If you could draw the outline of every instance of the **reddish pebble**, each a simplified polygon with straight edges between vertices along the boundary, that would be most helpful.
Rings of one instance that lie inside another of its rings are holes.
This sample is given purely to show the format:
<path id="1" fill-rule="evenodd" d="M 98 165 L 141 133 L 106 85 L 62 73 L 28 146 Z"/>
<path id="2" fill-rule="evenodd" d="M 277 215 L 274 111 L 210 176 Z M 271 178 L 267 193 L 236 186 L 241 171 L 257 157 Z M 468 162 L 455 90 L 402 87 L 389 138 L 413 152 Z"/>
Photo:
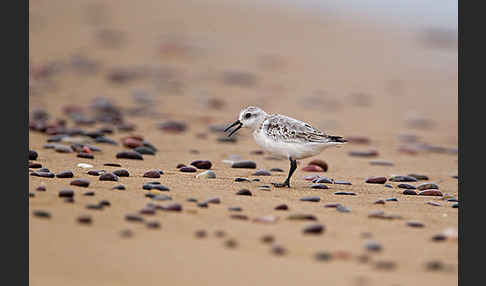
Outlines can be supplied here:
<path id="1" fill-rule="evenodd" d="M 316 165 L 322 168 L 325 173 L 328 169 L 328 164 L 324 161 L 319 159 L 315 159 L 308 163 L 308 165 Z"/>
<path id="2" fill-rule="evenodd" d="M 442 196 L 443 194 L 439 190 L 433 189 L 428 189 L 430 190 L 425 190 L 418 193 L 418 195 L 427 196 Z"/>
<path id="3" fill-rule="evenodd" d="M 309 165 L 302 168 L 302 171 L 311 172 L 324 172 L 324 171 L 320 166 L 314 165 Z"/>

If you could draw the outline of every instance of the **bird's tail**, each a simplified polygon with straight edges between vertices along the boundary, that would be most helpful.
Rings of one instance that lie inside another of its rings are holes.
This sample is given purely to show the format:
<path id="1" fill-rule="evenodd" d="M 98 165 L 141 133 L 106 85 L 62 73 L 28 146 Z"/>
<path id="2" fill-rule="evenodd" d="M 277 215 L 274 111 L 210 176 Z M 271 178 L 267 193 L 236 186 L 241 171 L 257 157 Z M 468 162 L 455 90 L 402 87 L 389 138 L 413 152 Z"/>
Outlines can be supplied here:
<path id="1" fill-rule="evenodd" d="M 344 137 L 338 136 L 328 136 L 328 142 L 337 143 L 344 143 L 349 142 L 343 138 Z"/>

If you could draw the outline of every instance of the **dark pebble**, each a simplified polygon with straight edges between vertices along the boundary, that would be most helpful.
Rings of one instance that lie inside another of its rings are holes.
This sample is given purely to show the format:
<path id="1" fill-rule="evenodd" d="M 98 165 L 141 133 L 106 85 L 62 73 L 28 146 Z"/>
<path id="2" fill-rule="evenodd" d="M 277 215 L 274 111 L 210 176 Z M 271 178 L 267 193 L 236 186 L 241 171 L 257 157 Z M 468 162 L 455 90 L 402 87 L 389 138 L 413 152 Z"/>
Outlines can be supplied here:
<path id="1" fill-rule="evenodd" d="M 336 210 L 339 212 L 344 213 L 348 213 L 352 211 L 348 208 L 344 206 L 339 204 L 339 205 L 336 206 Z"/>
<path id="2" fill-rule="evenodd" d="M 382 250 L 383 248 L 381 244 L 377 242 L 372 240 L 373 241 L 368 241 L 365 245 L 365 249 L 369 251 L 378 252 Z"/>
<path id="3" fill-rule="evenodd" d="M 120 178 L 116 175 L 112 173 L 105 173 L 103 174 L 99 177 L 100 182 L 101 181 L 118 181 L 119 179 Z"/>
<path id="4" fill-rule="evenodd" d="M 74 195 L 74 191 L 69 189 L 67 189 L 59 191 L 58 196 L 61 197 L 73 197 Z"/>
<path id="5" fill-rule="evenodd" d="M 139 211 L 140 214 L 149 215 L 154 215 L 156 210 L 155 209 L 154 207 L 147 207 L 147 206 L 143 208 Z"/>
<path id="6" fill-rule="evenodd" d="M 434 206 L 441 206 L 441 204 L 437 202 L 432 201 L 428 201 L 427 203 L 426 201 L 426 204 Z"/>
<path id="7" fill-rule="evenodd" d="M 386 177 L 371 177 L 369 178 L 364 182 L 368 183 L 379 184 L 383 184 L 387 181 Z"/>
<path id="8" fill-rule="evenodd" d="M 123 185 L 117 185 L 113 187 L 112 190 L 126 190 L 126 187 Z"/>
<path id="9" fill-rule="evenodd" d="M 29 150 L 29 160 L 36 160 L 38 158 L 38 154 L 37 152 L 33 150 Z"/>
<path id="10" fill-rule="evenodd" d="M 107 200 L 103 200 L 99 202 L 99 205 L 104 206 L 111 206 L 111 203 Z"/>
<path id="11" fill-rule="evenodd" d="M 387 201 L 396 202 L 399 200 L 395 198 L 389 198 L 387 199 L 385 200 Z"/>
<path id="12" fill-rule="evenodd" d="M 121 159 L 130 159 L 139 160 L 143 160 L 143 156 L 139 153 L 134 151 L 124 151 L 116 154 L 116 158 Z"/>
<path id="13" fill-rule="evenodd" d="M 35 197 L 35 193 L 29 192 L 29 197 Z"/>
<path id="14" fill-rule="evenodd" d="M 44 218 L 50 218 L 51 216 L 51 214 L 49 212 L 41 210 L 35 210 L 34 209 L 33 214 L 35 217 Z"/>
<path id="15" fill-rule="evenodd" d="M 328 252 L 323 251 L 319 251 L 321 252 L 317 252 L 314 256 L 314 259 L 318 261 L 330 261 L 332 258 L 332 254 Z"/>
<path id="16" fill-rule="evenodd" d="M 412 177 L 418 180 L 429 180 L 429 177 L 425 175 L 412 173 L 413 174 L 408 174 L 408 176 Z"/>
<path id="17" fill-rule="evenodd" d="M 314 224 L 307 226 L 303 228 L 303 233 L 306 234 L 321 234 L 325 229 L 325 227 L 323 225 L 319 224 Z"/>
<path id="18" fill-rule="evenodd" d="M 191 165 L 197 168 L 198 169 L 210 169 L 212 167 L 212 163 L 208 160 L 197 160 L 192 162 L 191 162 L 190 166 Z"/>
<path id="19" fill-rule="evenodd" d="M 207 232 L 204 230 L 197 230 L 195 233 L 195 237 L 198 238 L 203 238 L 207 237 Z"/>
<path id="20" fill-rule="evenodd" d="M 93 191 L 88 191 L 82 194 L 85 196 L 94 196 L 95 194 L 95 192 Z"/>
<path id="21" fill-rule="evenodd" d="M 424 183 L 417 186 L 417 189 L 421 190 L 434 189 L 439 189 L 439 186 L 437 184 L 433 183 Z"/>
<path id="22" fill-rule="evenodd" d="M 91 170 L 87 172 L 88 175 L 97 176 L 99 176 L 105 173 L 105 170 Z"/>
<path id="23" fill-rule="evenodd" d="M 187 129 L 187 125 L 186 124 L 182 122 L 172 121 L 167 121 L 158 124 L 158 128 L 165 131 L 173 133 L 178 133 L 183 132 Z"/>
<path id="24" fill-rule="evenodd" d="M 86 208 L 92 210 L 102 210 L 104 206 L 105 205 L 99 204 L 90 204 L 86 205 Z"/>
<path id="25" fill-rule="evenodd" d="M 133 222 L 142 222 L 144 221 L 143 217 L 140 216 L 135 214 L 126 214 L 125 216 L 125 220 Z"/>
<path id="26" fill-rule="evenodd" d="M 246 178 L 242 178 L 238 177 L 239 178 L 235 178 L 234 181 L 237 182 L 250 182 L 250 180 Z"/>
<path id="27" fill-rule="evenodd" d="M 318 184 L 324 184 L 322 183 L 333 184 L 334 182 L 334 180 L 330 178 L 326 177 L 319 177 L 314 180 L 311 182 Z"/>
<path id="28" fill-rule="evenodd" d="M 447 238 L 447 236 L 443 234 L 436 234 L 438 235 L 434 235 L 432 238 L 432 240 L 437 242 L 441 241 L 445 241 Z"/>
<path id="29" fill-rule="evenodd" d="M 410 176 L 393 176 L 389 178 L 389 181 L 394 182 L 415 182 L 419 181 L 415 178 Z"/>
<path id="30" fill-rule="evenodd" d="M 192 173 L 197 172 L 197 169 L 192 167 L 186 166 L 179 169 L 179 171 L 183 172 Z"/>
<path id="31" fill-rule="evenodd" d="M 138 153 L 144 155 L 155 155 L 155 151 L 152 149 L 148 147 L 144 146 L 139 146 L 133 149 L 133 150 Z"/>
<path id="32" fill-rule="evenodd" d="M 433 189 L 429 190 L 424 190 L 419 192 L 418 195 L 425 196 L 441 196 L 443 195 L 440 191 Z"/>
<path id="33" fill-rule="evenodd" d="M 395 262 L 391 261 L 376 261 L 375 264 L 375 268 L 381 270 L 387 270 L 387 271 L 395 269 L 397 266 Z"/>
<path id="34" fill-rule="evenodd" d="M 279 245 L 273 245 L 271 249 L 271 253 L 275 254 L 273 255 L 281 256 L 286 254 L 287 252 L 285 248 Z"/>
<path id="35" fill-rule="evenodd" d="M 287 205 L 285 204 L 282 204 L 278 205 L 273 209 L 278 210 L 287 210 L 289 209 Z"/>
<path id="36" fill-rule="evenodd" d="M 357 195 L 353 192 L 349 192 L 339 191 L 340 192 L 335 192 L 332 194 L 337 195 Z"/>
<path id="37" fill-rule="evenodd" d="M 216 197 L 208 199 L 204 202 L 206 203 L 211 204 L 220 204 L 221 202 L 220 198 Z"/>
<path id="38" fill-rule="evenodd" d="M 330 203 L 323 206 L 326 208 L 336 208 L 342 204 L 336 203 Z"/>
<path id="39" fill-rule="evenodd" d="M 403 189 L 416 189 L 416 187 L 412 185 L 408 184 L 407 184 L 401 183 L 403 184 L 398 184 L 398 186 L 396 187 Z"/>
<path id="40" fill-rule="evenodd" d="M 421 228 L 425 226 L 423 223 L 415 221 L 410 221 L 406 222 L 406 225 L 410 227 Z"/>
<path id="41" fill-rule="evenodd" d="M 352 183 L 348 181 L 339 180 L 335 180 L 334 183 L 334 184 L 347 185 L 352 185 Z"/>
<path id="42" fill-rule="evenodd" d="M 317 219 L 314 215 L 310 214 L 292 214 L 288 216 L 289 221 L 290 220 L 305 220 L 316 221 Z"/>
<path id="43" fill-rule="evenodd" d="M 86 179 L 77 179 L 72 181 L 71 181 L 70 185 L 72 185 L 80 187 L 88 187 L 90 185 L 90 181 Z"/>
<path id="44" fill-rule="evenodd" d="M 455 198 L 451 198 L 446 200 L 448 201 L 446 202 L 459 202 L 459 200 Z"/>
<path id="45" fill-rule="evenodd" d="M 177 203 L 172 203 L 168 205 L 163 207 L 162 209 L 166 211 L 171 211 L 178 212 L 182 211 L 182 205 L 181 205 Z"/>
<path id="46" fill-rule="evenodd" d="M 81 152 L 77 154 L 78 159 L 79 158 L 90 159 L 94 159 L 94 155 L 89 153 L 83 152 Z"/>
<path id="47" fill-rule="evenodd" d="M 144 184 L 142 188 L 146 190 L 150 190 L 154 189 L 160 191 L 167 191 L 171 190 L 167 187 L 159 184 L 153 184 L 147 183 L 149 184 Z"/>
<path id="48" fill-rule="evenodd" d="M 68 170 L 69 171 L 63 171 L 57 174 L 56 175 L 57 178 L 73 178 L 74 176 L 73 172 Z"/>
<path id="49" fill-rule="evenodd" d="M 204 202 L 199 202 L 201 203 L 197 203 L 197 206 L 201 208 L 208 208 L 208 203 Z"/>
<path id="50" fill-rule="evenodd" d="M 40 172 L 49 172 L 51 171 L 47 168 L 41 168 L 37 171 Z"/>
<path id="51" fill-rule="evenodd" d="M 196 203 L 199 201 L 197 199 L 193 198 L 187 198 L 186 201 L 188 202 L 192 202 Z"/>
<path id="52" fill-rule="evenodd" d="M 74 203 L 74 198 L 70 197 L 66 198 L 64 200 L 65 203 Z"/>
<path id="53" fill-rule="evenodd" d="M 265 170 L 261 169 L 263 170 L 259 170 L 252 174 L 252 175 L 257 176 L 271 176 L 271 173 L 269 171 Z"/>
<path id="54" fill-rule="evenodd" d="M 114 140 L 111 139 L 104 136 L 99 136 L 101 137 L 96 137 L 95 140 L 97 143 L 101 143 L 113 145 L 118 145 L 118 143 Z"/>
<path id="55" fill-rule="evenodd" d="M 42 165 L 40 163 L 30 162 L 29 163 L 29 168 L 35 169 L 40 168 L 42 168 Z"/>
<path id="56" fill-rule="evenodd" d="M 242 209 L 241 207 L 229 207 L 228 210 L 231 211 L 239 212 L 243 210 Z"/>
<path id="57" fill-rule="evenodd" d="M 61 153 L 72 153 L 73 151 L 73 149 L 69 146 L 60 145 L 56 145 L 54 149 L 55 149 L 56 152 Z"/>
<path id="58" fill-rule="evenodd" d="M 256 178 L 251 180 L 254 182 L 260 182 L 260 179 L 258 178 Z"/>
<path id="59" fill-rule="evenodd" d="M 40 191 L 45 192 L 46 191 L 46 187 L 44 186 L 38 186 L 36 189 L 36 191 Z"/>
<path id="60" fill-rule="evenodd" d="M 241 168 L 252 169 L 256 169 L 256 163 L 252 161 L 237 161 L 239 162 L 234 162 L 231 167 L 234 168 Z"/>
<path id="61" fill-rule="evenodd" d="M 152 197 L 153 200 L 160 201 L 172 200 L 172 198 L 170 196 L 162 194 L 158 195 L 156 195 Z"/>
<path id="62" fill-rule="evenodd" d="M 275 241 L 275 237 L 272 235 L 264 235 L 261 239 L 262 242 L 268 244 L 273 243 Z"/>
<path id="63" fill-rule="evenodd" d="M 133 231 L 129 230 L 130 229 L 127 229 L 120 231 L 120 236 L 123 238 L 128 238 L 133 237 L 134 234 Z"/>
<path id="64" fill-rule="evenodd" d="M 156 170 L 150 170 L 152 171 L 148 171 L 143 174 L 143 177 L 152 178 L 160 178 L 160 172 Z"/>
<path id="65" fill-rule="evenodd" d="M 271 171 L 269 172 L 284 172 L 284 170 L 279 168 L 273 168 L 269 170 Z"/>
<path id="66" fill-rule="evenodd" d="M 46 178 L 54 178 L 55 176 L 55 174 L 50 172 L 43 172 L 38 171 L 30 173 L 31 176 L 34 176 Z"/>
<path id="67" fill-rule="evenodd" d="M 121 164 L 115 163 L 105 163 L 104 166 L 117 167 L 121 167 Z"/>
<path id="68" fill-rule="evenodd" d="M 416 191 L 407 189 L 408 190 L 404 190 L 403 193 L 405 195 L 417 195 L 417 192 Z"/>
<path id="69" fill-rule="evenodd" d="M 248 220 L 248 217 L 246 215 L 238 214 L 234 214 L 229 217 L 233 219 L 244 220 Z"/>
<path id="70" fill-rule="evenodd" d="M 118 169 L 120 170 L 116 170 L 112 172 L 114 174 L 118 176 L 119 177 L 129 177 L 130 175 L 128 171 L 129 170 L 123 169 Z"/>
<path id="71" fill-rule="evenodd" d="M 316 196 L 309 196 L 311 197 L 306 197 L 300 198 L 300 201 L 313 202 L 318 202 L 320 201 L 320 197 Z"/>
<path id="72" fill-rule="evenodd" d="M 442 270 L 446 267 L 445 266 L 442 262 L 438 261 L 430 261 L 426 263 L 426 269 L 430 271 L 437 271 Z"/>
<path id="73" fill-rule="evenodd" d="M 159 222 L 157 221 L 147 221 L 149 222 L 145 222 L 147 223 L 145 224 L 147 228 L 154 229 L 159 229 L 161 227 Z"/>
<path id="74" fill-rule="evenodd" d="M 92 219 L 91 216 L 87 215 L 82 215 L 77 218 L 78 223 L 83 224 L 90 224 L 92 223 Z"/>
<path id="75" fill-rule="evenodd" d="M 226 247 L 231 249 L 236 248 L 238 244 L 237 245 L 237 241 L 233 239 L 228 239 L 230 240 L 226 240 L 224 243 L 224 247 L 225 245 Z"/>
<path id="76" fill-rule="evenodd" d="M 248 196 L 252 196 L 252 193 L 247 189 L 242 189 L 238 191 L 237 190 L 236 195 Z"/>
<path id="77" fill-rule="evenodd" d="M 378 152 L 375 150 L 369 150 L 367 151 L 352 151 L 348 153 L 350 156 L 359 157 L 374 157 L 378 156 Z"/>
<path id="78" fill-rule="evenodd" d="M 323 184 L 312 184 L 310 187 L 310 188 L 315 189 L 328 189 L 328 186 Z"/>
<path id="79" fill-rule="evenodd" d="M 384 187 L 388 188 L 392 188 L 394 187 L 390 184 L 385 184 Z"/>
<path id="80" fill-rule="evenodd" d="M 225 236 L 226 235 L 224 231 L 220 230 L 218 230 L 214 232 L 215 236 L 219 238 L 221 238 Z"/>
<path id="81" fill-rule="evenodd" d="M 459 204 L 457 203 L 454 204 L 450 207 L 455 208 L 459 208 Z"/>

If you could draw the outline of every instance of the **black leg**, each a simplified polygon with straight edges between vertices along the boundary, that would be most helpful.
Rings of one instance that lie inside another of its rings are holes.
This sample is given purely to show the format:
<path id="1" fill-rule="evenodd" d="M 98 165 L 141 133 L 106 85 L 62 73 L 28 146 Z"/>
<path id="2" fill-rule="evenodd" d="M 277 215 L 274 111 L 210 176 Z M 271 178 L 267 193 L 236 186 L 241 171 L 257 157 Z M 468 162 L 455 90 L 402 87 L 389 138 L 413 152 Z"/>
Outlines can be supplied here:
<path id="1" fill-rule="evenodd" d="M 296 160 L 294 160 L 290 158 L 290 168 L 288 176 L 284 183 L 274 183 L 272 184 L 276 187 L 283 187 L 288 186 L 286 187 L 290 188 L 290 179 L 297 167 L 297 165 Z"/>

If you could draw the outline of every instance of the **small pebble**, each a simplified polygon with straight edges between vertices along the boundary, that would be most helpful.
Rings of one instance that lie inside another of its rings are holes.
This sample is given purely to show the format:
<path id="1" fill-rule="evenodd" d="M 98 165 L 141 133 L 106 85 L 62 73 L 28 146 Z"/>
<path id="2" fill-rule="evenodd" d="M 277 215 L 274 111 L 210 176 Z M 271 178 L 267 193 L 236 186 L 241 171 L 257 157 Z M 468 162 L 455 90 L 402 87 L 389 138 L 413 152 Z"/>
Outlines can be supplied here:
<path id="1" fill-rule="evenodd" d="M 197 169 L 192 167 L 186 166 L 185 166 L 181 168 L 180 167 L 179 171 L 188 173 L 192 173 L 197 172 Z"/>
<path id="2" fill-rule="evenodd" d="M 145 223 L 146 227 L 152 229 L 159 229 L 161 227 L 159 222 L 157 221 L 149 221 Z"/>
<path id="3" fill-rule="evenodd" d="M 385 200 L 387 201 L 396 202 L 399 200 L 395 198 L 389 198 L 387 199 Z"/>
<path id="4" fill-rule="evenodd" d="M 90 204 L 86 205 L 87 210 L 88 209 L 95 210 L 102 210 L 104 206 L 105 205 L 99 204 Z"/>
<path id="5" fill-rule="evenodd" d="M 319 159 L 315 159 L 311 161 L 307 164 L 310 165 L 314 165 L 318 166 L 325 172 L 329 171 L 328 170 L 328 164 L 324 161 Z"/>
<path id="6" fill-rule="evenodd" d="M 289 209 L 287 205 L 285 204 L 282 204 L 278 205 L 273 209 L 278 210 L 287 210 Z"/>
<path id="7" fill-rule="evenodd" d="M 29 163 L 29 168 L 35 169 L 38 168 L 42 168 L 42 165 L 40 163 L 30 162 Z"/>
<path id="8" fill-rule="evenodd" d="M 306 197 L 300 198 L 300 201 L 313 202 L 318 202 L 320 201 L 320 197 L 316 196 L 309 196 L 311 197 Z"/>
<path id="9" fill-rule="evenodd" d="M 33 150 L 29 150 L 29 160 L 36 160 L 38 158 L 38 154 L 37 152 Z"/>
<path id="10" fill-rule="evenodd" d="M 324 171 L 320 166 L 314 165 L 308 165 L 304 167 L 303 166 L 302 171 L 311 172 L 324 172 Z"/>
<path id="11" fill-rule="evenodd" d="M 252 174 L 254 176 L 271 176 L 271 173 L 269 171 L 265 170 L 261 169 L 263 170 L 259 170 Z"/>
<path id="12" fill-rule="evenodd" d="M 413 190 L 407 189 L 403 191 L 403 194 L 406 195 L 417 195 L 417 192 Z"/>
<path id="13" fill-rule="evenodd" d="M 116 154 L 116 158 L 121 159 L 130 159 L 139 160 L 143 160 L 143 156 L 139 153 L 134 151 L 123 151 Z"/>
<path id="14" fill-rule="evenodd" d="M 78 223 L 83 224 L 90 224 L 92 223 L 92 219 L 91 216 L 87 215 L 82 215 L 77 218 Z"/>
<path id="15" fill-rule="evenodd" d="M 56 145 L 54 149 L 55 149 L 56 152 L 61 153 L 72 153 L 73 151 L 73 149 L 69 146 L 60 145 Z"/>
<path id="16" fill-rule="evenodd" d="M 442 270 L 446 267 L 445 266 L 442 262 L 438 261 L 430 261 L 426 263 L 426 269 L 430 271 L 437 271 Z"/>
<path id="17" fill-rule="evenodd" d="M 325 183 L 329 184 L 333 184 L 334 182 L 334 180 L 330 178 L 326 177 L 319 177 L 311 181 L 314 183 L 319 184 Z"/>
<path id="18" fill-rule="evenodd" d="M 421 190 L 434 189 L 439 189 L 439 186 L 437 184 L 433 183 L 424 183 L 417 186 L 417 189 Z"/>
<path id="19" fill-rule="evenodd" d="M 376 261 L 375 264 L 375 268 L 381 270 L 385 270 L 387 271 L 392 270 L 396 268 L 396 263 L 392 261 Z"/>
<path id="20" fill-rule="evenodd" d="M 134 235 L 133 231 L 129 230 L 130 229 L 127 229 L 120 231 L 120 236 L 123 238 L 129 238 L 133 236 Z"/>
<path id="21" fill-rule="evenodd" d="M 337 195 L 357 195 L 353 192 L 349 192 L 339 191 L 340 192 L 335 192 L 332 194 Z"/>
<path id="22" fill-rule="evenodd" d="M 437 202 L 432 201 L 428 201 L 427 203 L 426 201 L 426 204 L 434 206 L 441 206 L 441 204 Z"/>
<path id="23" fill-rule="evenodd" d="M 429 180 L 428 176 L 425 175 L 412 173 L 413 174 L 408 174 L 408 176 L 412 177 L 418 180 Z"/>
<path id="24" fill-rule="evenodd" d="M 370 165 L 379 166 L 394 166 L 394 163 L 390 161 L 380 160 L 372 160 L 368 163 L 370 163 Z"/>
<path id="25" fill-rule="evenodd" d="M 226 240 L 224 243 L 224 245 L 228 248 L 232 249 L 237 247 L 237 245 L 238 245 L 236 240 L 232 239 L 228 239 L 230 240 Z"/>
<path id="26" fill-rule="evenodd" d="M 86 169 L 93 168 L 93 165 L 92 165 L 85 163 L 78 163 L 77 166 L 78 167 Z"/>
<path id="27" fill-rule="evenodd" d="M 212 163 L 208 160 L 197 160 L 192 162 L 191 162 L 190 166 L 191 165 L 197 168 L 198 169 L 210 169 L 212 167 Z"/>
<path id="28" fill-rule="evenodd" d="M 72 181 L 71 180 L 70 185 L 72 185 L 80 187 L 88 187 L 90 185 L 90 181 L 86 179 L 77 179 Z"/>
<path id="29" fill-rule="evenodd" d="M 220 204 L 221 202 L 220 198 L 218 197 L 213 197 L 215 198 L 211 198 L 205 201 L 206 203 L 211 204 Z"/>
<path id="30" fill-rule="evenodd" d="M 148 147 L 144 146 L 140 146 L 133 149 L 133 150 L 138 153 L 144 155 L 155 155 L 155 151 L 152 149 Z"/>
<path id="31" fill-rule="evenodd" d="M 81 152 L 76 155 L 78 158 L 89 159 L 94 159 L 94 155 L 89 153 L 83 152 Z"/>
<path id="32" fill-rule="evenodd" d="M 99 202 L 99 205 L 104 206 L 111 206 L 111 203 L 107 200 L 103 200 Z"/>
<path id="33" fill-rule="evenodd" d="M 86 174 L 94 176 L 99 176 L 105 173 L 105 171 L 103 170 L 91 170 Z"/>
<path id="34" fill-rule="evenodd" d="M 56 175 L 57 178 L 73 178 L 74 176 L 73 172 L 68 170 L 69 171 L 63 171 L 57 174 Z"/>
<path id="35" fill-rule="evenodd" d="M 66 198 L 64 200 L 65 203 L 74 203 L 74 198 L 70 197 Z"/>
<path id="36" fill-rule="evenodd" d="M 46 178 L 54 178 L 55 176 L 55 174 L 50 172 L 43 172 L 38 171 L 30 173 L 31 176 L 34 176 Z"/>
<path id="37" fill-rule="evenodd" d="M 392 188 L 394 187 L 390 184 L 385 184 L 384 187 L 388 188 Z"/>
<path id="38" fill-rule="evenodd" d="M 339 212 L 344 213 L 348 213 L 352 211 L 348 208 L 344 206 L 339 204 L 339 205 L 336 206 L 336 210 Z"/>
<path id="39" fill-rule="evenodd" d="M 231 211 L 238 212 L 242 211 L 242 208 L 240 207 L 229 207 L 228 210 Z"/>
<path id="40" fill-rule="evenodd" d="M 406 225 L 410 227 L 421 228 L 425 226 L 423 223 L 415 221 L 410 221 L 406 222 Z"/>
<path id="41" fill-rule="evenodd" d="M 105 173 L 103 174 L 99 177 L 100 182 L 101 181 L 118 181 L 119 179 L 120 178 L 116 175 L 112 173 Z"/>
<path id="42" fill-rule="evenodd" d="M 233 219 L 244 220 L 248 220 L 248 217 L 246 215 L 238 214 L 234 214 L 229 217 Z"/>
<path id="43" fill-rule="evenodd" d="M 382 250 L 382 248 L 383 248 L 381 244 L 375 241 L 371 240 L 365 244 L 365 249 L 369 251 L 378 252 Z"/>
<path id="44" fill-rule="evenodd" d="M 415 182 L 419 181 L 415 178 L 410 176 L 401 176 L 397 175 L 399 176 L 393 176 L 389 178 L 389 181 L 394 182 Z"/>
<path id="45" fill-rule="evenodd" d="M 237 182 L 251 182 L 250 180 L 246 178 L 242 178 L 238 177 L 239 178 L 235 178 L 234 181 Z"/>
<path id="46" fill-rule="evenodd" d="M 252 193 L 247 189 L 242 189 L 238 191 L 237 190 L 236 195 L 247 196 L 252 196 Z"/>
<path id="47" fill-rule="evenodd" d="M 44 218 L 50 218 L 51 216 L 51 214 L 49 212 L 41 210 L 35 210 L 34 209 L 33 214 L 35 217 Z"/>
<path id="48" fill-rule="evenodd" d="M 424 190 L 419 192 L 418 195 L 425 196 L 441 196 L 443 195 L 440 191 L 432 189 L 430 190 Z"/>
<path id="49" fill-rule="evenodd" d="M 318 261 L 330 261 L 332 258 L 332 254 L 328 252 L 324 251 L 319 251 L 314 255 L 314 259 Z"/>
<path id="50" fill-rule="evenodd" d="M 273 168 L 269 170 L 271 171 L 269 172 L 284 172 L 284 170 L 279 168 Z"/>
<path id="51" fill-rule="evenodd" d="M 195 237 L 198 238 L 203 238 L 207 237 L 207 232 L 204 230 L 199 230 L 195 232 Z"/>
<path id="52" fill-rule="evenodd" d="M 310 214 L 292 214 L 288 216 L 289 221 L 290 220 L 305 220 L 316 221 L 317 219 L 314 215 Z"/>
<path id="53" fill-rule="evenodd" d="M 408 184 L 407 184 L 401 183 L 403 184 L 398 184 L 397 186 L 398 188 L 407 189 L 416 189 L 416 187 L 412 185 Z"/>
<path id="54" fill-rule="evenodd" d="M 323 225 L 319 224 L 311 224 L 313 225 L 309 225 L 303 228 L 303 230 L 302 230 L 304 234 L 321 234 L 325 229 L 325 227 Z"/>
<path id="55" fill-rule="evenodd" d="M 365 151 L 352 151 L 348 153 L 350 155 L 348 156 L 361 157 L 374 157 L 378 156 L 378 152 L 375 150 L 369 150 Z"/>
<path id="56" fill-rule="evenodd" d="M 285 248 L 279 245 L 273 245 L 271 249 L 271 253 L 275 254 L 273 255 L 281 256 L 286 254 L 287 252 Z"/>
<path id="57" fill-rule="evenodd" d="M 82 194 L 85 196 L 94 196 L 95 194 L 95 192 L 93 191 L 88 191 Z"/>
<path id="58" fill-rule="evenodd" d="M 310 187 L 310 188 L 315 189 L 328 189 L 328 186 L 323 184 L 312 184 Z"/>
<path id="59" fill-rule="evenodd" d="M 182 205 L 181 205 L 177 203 L 172 203 L 162 208 L 164 210 L 168 211 L 179 212 L 183 210 Z"/>
<path id="60" fill-rule="evenodd" d="M 117 185 L 113 187 L 112 190 L 126 190 L 126 187 L 123 185 Z"/>
<path id="61" fill-rule="evenodd" d="M 114 174 L 118 176 L 119 177 L 129 177 L 130 175 L 128 171 L 129 170 L 123 169 L 118 169 L 120 170 L 116 170 L 112 172 Z"/>
<path id="62" fill-rule="evenodd" d="M 125 220 L 133 222 L 142 222 L 144 221 L 143 217 L 140 216 L 135 214 L 126 214 L 125 216 Z"/>
<path id="63" fill-rule="evenodd" d="M 158 194 L 160 195 L 156 195 L 151 198 L 156 201 L 162 201 L 171 200 L 173 199 L 169 196 L 164 194 Z"/>
<path id="64" fill-rule="evenodd" d="M 380 204 L 384 205 L 385 203 L 385 201 L 381 199 L 374 201 L 373 204 Z"/>
<path id="65" fill-rule="evenodd" d="M 104 166 L 117 167 L 122 167 L 121 164 L 115 163 L 105 163 Z"/>
<path id="66" fill-rule="evenodd" d="M 256 169 L 256 163 L 252 161 L 238 161 L 233 163 L 232 163 L 231 167 L 234 168 L 239 168 L 252 169 Z"/>
<path id="67" fill-rule="evenodd" d="M 152 178 L 160 178 L 161 176 L 160 177 L 160 172 L 156 170 L 150 170 L 152 171 L 148 171 L 143 174 L 143 177 Z"/>
<path id="68" fill-rule="evenodd" d="M 455 208 L 459 208 L 459 204 L 457 203 L 454 204 L 450 207 Z"/>
<path id="69" fill-rule="evenodd" d="M 59 191 L 58 196 L 61 197 L 73 197 L 74 195 L 74 191 L 69 189 L 66 189 Z"/>
<path id="70" fill-rule="evenodd" d="M 334 184 L 345 185 L 352 185 L 352 183 L 348 181 L 339 180 L 335 180 L 334 183 Z"/>
<path id="71" fill-rule="evenodd" d="M 264 235 L 261 239 L 262 242 L 268 244 L 272 243 L 276 240 L 275 239 L 273 235 Z"/>
<path id="72" fill-rule="evenodd" d="M 40 191 L 45 192 L 46 191 L 46 187 L 43 185 L 39 186 L 36 188 L 36 191 Z"/>
<path id="73" fill-rule="evenodd" d="M 387 181 L 386 177 L 371 177 L 369 178 L 364 182 L 368 183 L 379 184 L 383 184 Z"/>

